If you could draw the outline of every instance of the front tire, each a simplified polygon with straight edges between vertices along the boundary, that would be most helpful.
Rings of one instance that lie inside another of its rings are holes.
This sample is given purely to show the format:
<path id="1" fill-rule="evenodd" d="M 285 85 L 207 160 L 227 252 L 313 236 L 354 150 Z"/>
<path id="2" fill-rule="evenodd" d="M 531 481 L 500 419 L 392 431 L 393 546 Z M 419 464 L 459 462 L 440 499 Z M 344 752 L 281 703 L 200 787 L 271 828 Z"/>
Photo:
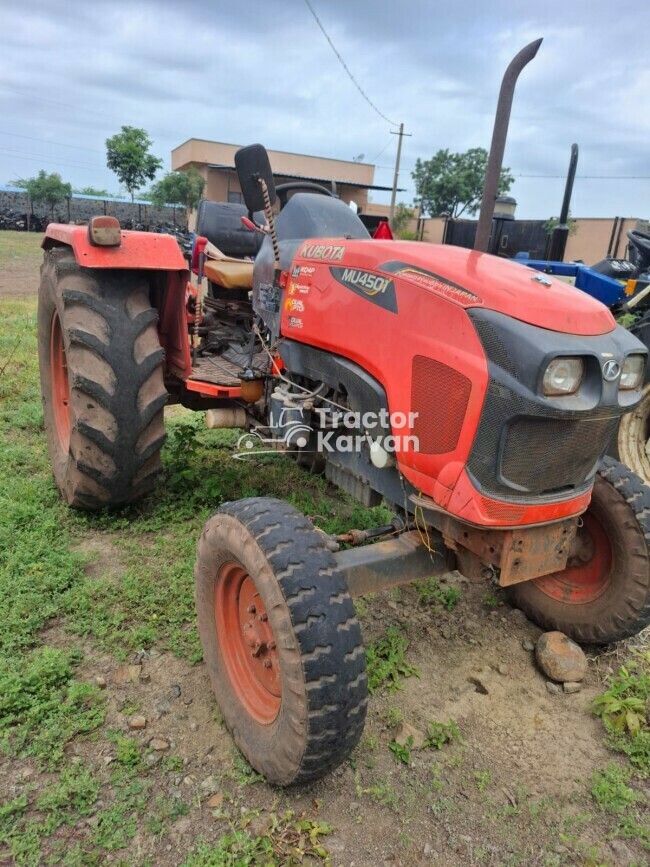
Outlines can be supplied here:
<path id="1" fill-rule="evenodd" d="M 160 452 L 165 439 L 163 409 L 167 399 L 162 370 L 163 353 L 157 333 L 157 314 L 150 304 L 148 282 L 143 276 L 127 271 L 93 271 L 79 267 L 68 247 L 47 251 L 41 271 L 38 311 L 38 342 L 40 377 L 46 435 L 55 480 L 66 502 L 74 508 L 91 510 L 134 502 L 150 492 L 161 466 Z"/>
<path id="2" fill-rule="evenodd" d="M 577 641 L 590 644 L 606 644 L 635 635 L 650 623 L 650 492 L 641 479 L 622 464 L 611 458 L 605 458 L 595 481 L 591 503 L 584 515 L 576 538 L 577 543 L 564 570 L 513 586 L 510 591 L 513 603 L 524 611 L 530 619 L 544 629 L 561 631 Z"/>
<path id="3" fill-rule="evenodd" d="M 212 686 L 233 739 L 250 764 L 271 782 L 281 785 L 308 782 L 322 777 L 345 760 L 357 744 L 363 730 L 367 706 L 367 680 L 360 628 L 345 582 L 324 539 L 298 510 L 278 499 L 251 498 L 223 505 L 208 521 L 199 540 L 195 570 L 195 589 L 199 631 Z"/>

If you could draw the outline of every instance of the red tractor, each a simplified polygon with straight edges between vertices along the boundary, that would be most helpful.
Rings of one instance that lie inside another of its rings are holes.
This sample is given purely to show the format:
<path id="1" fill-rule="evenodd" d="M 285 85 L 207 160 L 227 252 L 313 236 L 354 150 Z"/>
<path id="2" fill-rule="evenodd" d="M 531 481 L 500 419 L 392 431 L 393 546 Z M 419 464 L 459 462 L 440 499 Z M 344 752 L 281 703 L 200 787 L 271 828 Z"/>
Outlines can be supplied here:
<path id="1" fill-rule="evenodd" d="M 510 261 L 459 248 L 371 238 L 355 213 L 326 189 L 296 183 L 275 189 L 267 155 L 260 145 L 239 150 L 236 163 L 250 219 L 265 235 L 255 261 L 222 259 L 204 266 L 209 288 L 204 298 L 189 291 L 187 266 L 173 238 L 120 230 L 112 218 L 95 218 L 88 227 L 48 226 L 39 302 L 39 352 L 46 429 L 56 482 L 69 505 L 87 510 L 130 503 L 151 491 L 160 466 L 165 403 L 210 410 L 210 424 L 240 427 L 253 439 L 286 451 L 368 505 L 385 501 L 396 514 L 390 525 L 333 539 L 318 530 L 298 510 L 278 499 L 254 498 L 225 503 L 210 517 L 199 540 L 195 573 L 198 620 L 205 660 L 223 717 L 249 763 L 276 784 L 309 781 L 335 768 L 354 749 L 363 729 L 367 700 L 364 648 L 351 597 L 450 570 L 509 587 L 515 604 L 543 628 L 559 629 L 580 641 L 603 644 L 633 635 L 650 622 L 650 492 L 626 467 L 604 456 L 622 415 L 640 400 L 647 350 L 615 322 L 608 309 L 582 292 Z M 277 192 L 282 208 L 273 214 Z"/>

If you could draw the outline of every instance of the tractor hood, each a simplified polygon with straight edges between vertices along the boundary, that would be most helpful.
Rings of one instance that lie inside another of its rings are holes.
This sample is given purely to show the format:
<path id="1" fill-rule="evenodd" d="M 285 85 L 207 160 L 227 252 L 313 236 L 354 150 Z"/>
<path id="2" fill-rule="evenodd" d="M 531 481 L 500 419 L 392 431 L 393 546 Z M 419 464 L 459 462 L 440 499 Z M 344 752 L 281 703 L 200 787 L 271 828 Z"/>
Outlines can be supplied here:
<path id="1" fill-rule="evenodd" d="M 368 270 L 393 277 L 398 287 L 408 285 L 437 294 L 465 308 L 480 307 L 498 312 L 539 327 L 559 332 L 588 336 L 609 333 L 617 326 L 608 308 L 585 293 L 562 281 L 510 260 L 453 246 L 401 241 L 344 239 L 307 240 L 298 251 L 299 258 L 334 264 L 343 268 Z"/>

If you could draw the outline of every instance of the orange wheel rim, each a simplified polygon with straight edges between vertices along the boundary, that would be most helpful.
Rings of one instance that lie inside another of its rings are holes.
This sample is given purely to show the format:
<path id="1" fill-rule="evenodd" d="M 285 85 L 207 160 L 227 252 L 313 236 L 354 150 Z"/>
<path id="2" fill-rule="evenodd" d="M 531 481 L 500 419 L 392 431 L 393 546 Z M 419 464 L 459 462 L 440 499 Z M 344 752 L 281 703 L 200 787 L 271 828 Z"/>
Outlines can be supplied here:
<path id="1" fill-rule="evenodd" d="M 282 688 L 279 660 L 275 639 L 263 601 L 252 579 L 240 564 L 233 562 L 223 564 L 217 575 L 215 597 L 215 619 L 217 635 L 222 657 L 235 693 L 250 715 L 261 724 L 270 724 L 276 719 L 280 708 Z"/>
<path id="2" fill-rule="evenodd" d="M 66 454 L 69 450 L 70 438 L 70 395 L 67 363 L 60 320 L 56 310 L 52 315 L 51 327 L 50 356 L 51 392 L 56 431 L 61 447 Z"/>
<path id="3" fill-rule="evenodd" d="M 564 570 L 537 579 L 533 582 L 545 595 L 564 603 L 578 605 L 592 602 L 599 598 L 611 584 L 614 558 L 611 543 L 602 523 L 593 513 L 587 512 L 583 517 L 583 525 L 579 528 L 572 554 Z"/>

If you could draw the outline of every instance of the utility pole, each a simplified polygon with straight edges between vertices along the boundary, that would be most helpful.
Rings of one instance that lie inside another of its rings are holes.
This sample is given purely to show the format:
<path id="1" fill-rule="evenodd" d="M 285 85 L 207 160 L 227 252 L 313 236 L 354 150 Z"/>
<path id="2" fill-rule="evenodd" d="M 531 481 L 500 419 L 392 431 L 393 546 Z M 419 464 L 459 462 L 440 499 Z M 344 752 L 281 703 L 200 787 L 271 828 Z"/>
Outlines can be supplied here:
<path id="1" fill-rule="evenodd" d="M 392 226 L 394 216 L 399 172 L 402 144 L 402 140 L 405 135 L 410 138 L 411 134 L 404 133 L 404 124 L 400 123 L 399 132 L 391 131 L 391 134 L 399 135 L 396 159 L 394 176 L 389 215 L 389 222 Z"/>

